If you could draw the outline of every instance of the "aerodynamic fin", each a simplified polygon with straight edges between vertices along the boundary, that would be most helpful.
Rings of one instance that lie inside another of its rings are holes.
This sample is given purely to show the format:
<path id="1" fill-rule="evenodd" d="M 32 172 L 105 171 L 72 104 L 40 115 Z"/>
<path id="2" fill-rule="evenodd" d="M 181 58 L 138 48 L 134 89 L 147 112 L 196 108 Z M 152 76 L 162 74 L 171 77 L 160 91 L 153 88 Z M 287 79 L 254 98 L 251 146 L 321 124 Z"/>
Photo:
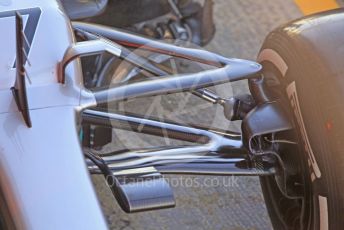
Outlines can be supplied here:
<path id="1" fill-rule="evenodd" d="M 23 116 L 25 122 L 28 127 L 32 127 L 29 110 L 27 97 L 26 88 L 25 76 L 26 74 L 24 56 L 28 59 L 24 49 L 24 40 L 25 38 L 23 30 L 23 21 L 22 17 L 19 12 L 15 12 L 16 36 L 16 60 L 15 64 L 16 72 L 16 76 L 15 85 L 11 89 L 17 105 L 19 109 Z"/>

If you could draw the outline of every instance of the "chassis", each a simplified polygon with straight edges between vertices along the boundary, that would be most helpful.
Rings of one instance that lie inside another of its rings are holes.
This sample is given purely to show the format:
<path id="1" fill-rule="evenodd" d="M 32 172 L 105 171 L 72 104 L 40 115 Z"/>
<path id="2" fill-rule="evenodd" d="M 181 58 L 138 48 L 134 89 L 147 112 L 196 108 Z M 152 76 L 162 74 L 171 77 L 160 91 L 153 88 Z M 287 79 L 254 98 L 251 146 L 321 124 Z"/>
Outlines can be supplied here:
<path id="1" fill-rule="evenodd" d="M 10 185 L 4 193 L 5 200 L 12 200 L 11 204 L 1 209 L 12 214 L 4 222 L 20 227 L 44 228 L 49 224 L 48 220 L 39 220 L 46 208 L 53 207 L 52 221 L 62 228 L 66 223 L 78 228 L 103 229 L 105 224 L 87 173 L 103 174 L 116 199 L 125 212 L 134 212 L 173 207 L 175 203 L 171 189 L 161 174 L 235 175 L 250 176 L 258 176 L 262 178 L 274 178 L 280 192 L 289 199 L 294 200 L 304 198 L 306 184 L 300 184 L 300 167 L 290 163 L 290 158 L 304 164 L 305 159 L 296 157 L 294 152 L 288 156 L 281 154 L 285 149 L 291 151 L 290 146 L 297 145 L 295 138 L 300 123 L 296 122 L 289 107 L 284 104 L 284 98 L 276 98 L 267 87 L 262 65 L 252 61 L 228 58 L 203 50 L 183 47 L 150 39 L 110 27 L 86 22 L 70 22 L 59 8 L 59 3 L 45 3 L 41 1 L 38 8 L 33 8 L 27 3 L 17 3 L 2 12 L 2 18 L 14 17 L 16 24 L 16 40 L 15 83 L 9 79 L 5 85 L 12 86 L 1 90 L 4 99 L 2 103 L 10 110 L 1 111 L 0 124 L 5 127 L 6 123 L 20 125 L 17 132 L 20 137 L 18 143 L 12 141 L 13 135 L 7 132 L 2 132 L 0 137 L 8 143 L 2 152 L 3 162 L 2 190 L 6 182 Z M 209 102 L 223 106 L 225 117 L 229 120 L 242 120 L 241 133 L 211 127 L 192 124 L 186 125 L 170 121 L 164 122 L 147 117 L 110 111 L 106 107 L 111 104 L 143 97 L 171 94 L 187 91 Z M 28 14 L 30 19 L 32 13 L 45 19 L 48 11 L 59 20 L 58 32 L 63 35 L 60 43 L 62 48 L 54 51 L 59 54 L 59 61 L 49 63 L 45 66 L 53 66 L 53 80 L 43 81 L 29 78 L 27 62 L 31 62 L 29 52 L 32 45 L 37 49 L 41 47 L 32 41 L 34 33 L 28 36 L 23 28 L 23 15 Z M 98 126 L 163 137 L 194 143 L 190 146 L 158 147 L 111 152 L 102 154 L 86 145 L 79 145 L 85 126 Z M 114 85 L 105 84 L 91 90 L 84 88 L 85 82 L 82 76 L 80 58 L 106 53 L 105 52 L 131 64 L 153 78 L 149 80 L 129 83 L 124 81 Z M 135 47 L 146 51 L 212 66 L 209 70 L 193 73 L 175 75 L 158 62 L 130 51 Z M 251 94 L 225 99 L 208 90 L 207 87 L 241 80 L 248 80 Z M 42 145 L 35 145 L 33 141 L 44 131 L 49 123 L 54 123 L 49 132 L 52 137 L 45 137 Z M 60 166 L 53 166 L 56 159 L 63 160 L 65 169 L 64 176 L 55 173 Z M 50 178 L 54 180 L 55 185 L 42 191 L 36 188 Z M 44 175 L 43 181 L 35 183 L 31 182 L 35 174 Z M 32 200 L 40 200 L 32 213 L 27 212 L 33 207 Z M 31 197 L 24 193 L 25 185 L 33 192 Z M 74 220 L 69 217 L 76 211 L 81 220 Z M 52 201 L 46 194 L 56 194 L 56 201 Z M 39 100 L 49 93 L 54 99 Z M 13 76 L 13 70 L 2 71 L 9 76 Z M 54 115 L 54 119 L 39 120 L 40 118 Z M 48 165 L 52 168 L 42 170 L 41 164 Z M 68 138 L 65 142 L 60 141 L 63 134 Z M 22 210 L 17 216 L 13 215 L 17 209 Z M 70 153 L 82 153 L 71 158 Z M 65 204 L 71 210 L 65 214 Z M 7 94 L 10 88 L 14 97 Z M 59 124 L 59 117 L 63 118 L 63 123 Z M 5 155 L 13 151 L 13 156 Z M 82 158 L 86 157 L 86 167 Z M 16 102 L 10 104 L 6 100 Z M 36 167 L 27 168 L 31 164 Z M 65 196 L 69 197 L 66 203 Z"/>

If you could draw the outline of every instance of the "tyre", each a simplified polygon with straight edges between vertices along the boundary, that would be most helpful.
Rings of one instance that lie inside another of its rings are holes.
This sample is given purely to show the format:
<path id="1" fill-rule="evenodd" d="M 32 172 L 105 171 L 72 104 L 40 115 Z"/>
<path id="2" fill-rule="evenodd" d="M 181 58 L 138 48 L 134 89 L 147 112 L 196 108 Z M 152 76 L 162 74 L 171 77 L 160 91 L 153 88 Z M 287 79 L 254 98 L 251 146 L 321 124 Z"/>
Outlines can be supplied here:
<path id="1" fill-rule="evenodd" d="M 341 145 L 344 141 L 344 12 L 340 10 L 334 10 L 300 19 L 278 28 L 268 35 L 258 56 L 258 60 L 263 66 L 264 88 L 273 100 L 278 99 L 291 113 L 295 128 L 295 139 L 297 143 L 290 153 L 284 153 L 284 158 L 293 157 L 286 164 L 297 169 L 297 176 L 301 178 L 302 196 L 298 198 L 287 197 L 279 188 L 275 177 L 260 177 L 261 185 L 268 212 L 274 229 L 314 229 L 319 230 L 344 228 L 344 151 Z"/>

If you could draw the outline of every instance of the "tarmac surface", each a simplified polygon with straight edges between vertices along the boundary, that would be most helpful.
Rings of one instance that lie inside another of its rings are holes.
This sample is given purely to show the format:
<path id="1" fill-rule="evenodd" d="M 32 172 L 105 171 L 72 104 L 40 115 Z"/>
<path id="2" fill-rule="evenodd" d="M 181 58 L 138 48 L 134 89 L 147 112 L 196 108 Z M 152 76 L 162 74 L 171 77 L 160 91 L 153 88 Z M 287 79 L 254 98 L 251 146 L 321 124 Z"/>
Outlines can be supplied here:
<path id="1" fill-rule="evenodd" d="M 259 229 L 263 230 L 272 229 L 261 192 L 258 178 L 252 177 L 207 177 L 181 176 L 166 176 L 174 192 L 176 200 L 176 208 L 132 214 L 126 214 L 119 207 L 101 176 L 92 176 L 104 213 L 111 229 L 216 229 L 236 230 L 249 229 Z M 217 52 L 225 56 L 254 60 L 266 35 L 274 28 L 292 19 L 300 17 L 301 13 L 292 0 L 215 0 L 215 10 L 214 14 L 217 31 L 213 41 L 205 48 L 211 51 Z M 205 124 L 211 124 L 218 127 L 237 130 L 240 124 L 236 122 L 231 123 L 223 118 L 222 108 L 207 103 L 187 93 L 153 99 L 142 99 L 124 104 L 121 108 L 136 113 L 156 115 L 180 121 Z M 111 149 L 133 146 L 138 147 L 163 144 L 170 145 L 179 143 L 171 140 L 161 139 L 157 140 L 135 134 L 116 131 L 116 144 L 107 147 Z M 225 97 L 246 92 L 248 88 L 245 81 L 214 88 L 220 95 Z"/>

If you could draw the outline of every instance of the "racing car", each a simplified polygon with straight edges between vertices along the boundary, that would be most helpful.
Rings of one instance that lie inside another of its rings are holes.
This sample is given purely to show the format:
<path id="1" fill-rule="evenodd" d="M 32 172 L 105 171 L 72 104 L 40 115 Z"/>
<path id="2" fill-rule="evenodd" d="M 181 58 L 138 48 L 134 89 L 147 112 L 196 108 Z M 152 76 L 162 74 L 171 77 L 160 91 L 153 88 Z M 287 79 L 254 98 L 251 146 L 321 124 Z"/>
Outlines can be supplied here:
<path id="1" fill-rule="evenodd" d="M 60 1 L 0 0 L 0 29 L 3 33 L 0 45 L 0 148 L 0 229 L 108 229 L 91 179 L 90 174 L 102 174 L 122 210 L 129 213 L 175 207 L 175 202 L 172 190 L 162 174 L 173 174 L 258 176 L 274 229 L 342 229 L 344 225 L 344 159 L 341 146 L 344 134 L 343 80 L 344 66 L 342 62 L 344 55 L 344 12 L 340 9 L 310 15 L 278 27 L 268 35 L 263 44 L 256 61 L 225 57 L 199 48 L 191 48 L 168 42 L 159 41 L 92 21 L 84 18 L 96 17 L 107 7 L 107 1 L 88 1 L 85 8 L 62 5 Z M 186 124 L 116 111 L 116 104 L 123 101 L 179 93 L 188 92 L 206 101 L 223 107 L 223 115 L 228 121 L 241 120 L 241 133 L 202 124 Z M 161 137 L 192 143 L 188 145 L 127 149 L 102 153 L 85 139 L 85 132 L 92 127 L 102 127 Z M 223 98 L 209 89 L 213 86 L 236 81 L 248 81 L 250 94 Z M 164 65 L 164 61 L 174 58 L 210 67 L 205 69 L 178 74 Z M 99 64 L 100 54 L 108 57 L 106 63 Z M 97 71 L 85 78 L 89 69 Z M 121 68 L 114 74 L 110 74 L 112 68 Z M 117 64 L 119 60 L 131 65 Z M 147 53 L 135 52 L 137 48 Z M 174 5 L 176 13 L 179 5 Z"/>

